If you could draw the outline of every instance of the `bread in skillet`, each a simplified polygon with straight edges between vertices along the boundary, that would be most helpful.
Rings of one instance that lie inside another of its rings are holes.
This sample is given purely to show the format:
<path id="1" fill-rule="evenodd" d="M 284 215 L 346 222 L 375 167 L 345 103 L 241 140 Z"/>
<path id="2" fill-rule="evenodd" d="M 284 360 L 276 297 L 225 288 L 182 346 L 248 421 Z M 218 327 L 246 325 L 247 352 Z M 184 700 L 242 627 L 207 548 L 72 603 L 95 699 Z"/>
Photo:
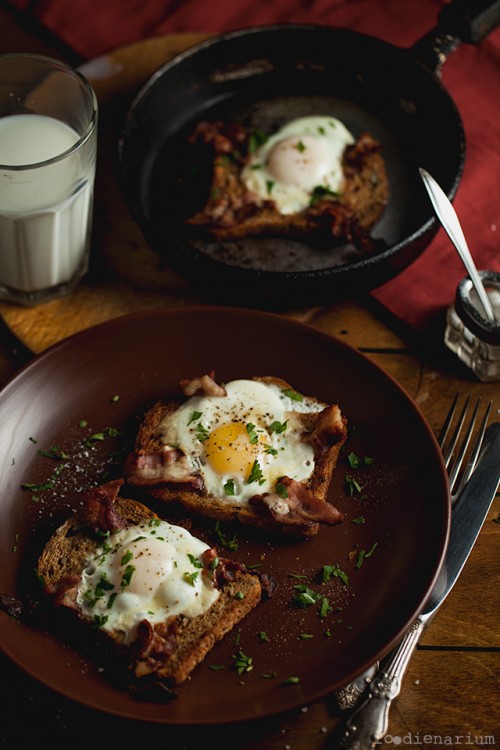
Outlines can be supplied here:
<path id="1" fill-rule="evenodd" d="M 249 237 L 276 236 L 325 242 L 335 245 L 352 244 L 363 252 L 372 252 L 381 246 L 381 241 L 373 238 L 370 232 L 383 213 L 388 200 L 388 179 L 381 144 L 368 133 L 363 133 L 351 144 L 346 147 L 342 159 L 343 178 L 339 190 L 331 191 L 317 186 L 311 194 L 309 205 L 292 213 L 282 213 L 273 199 L 273 180 L 268 178 L 269 195 L 258 194 L 248 187 L 244 170 L 251 157 L 252 133 L 242 125 L 218 121 L 199 123 L 191 137 L 193 144 L 207 143 L 213 164 L 212 181 L 205 205 L 187 220 L 187 224 L 208 236 L 222 241 Z"/>

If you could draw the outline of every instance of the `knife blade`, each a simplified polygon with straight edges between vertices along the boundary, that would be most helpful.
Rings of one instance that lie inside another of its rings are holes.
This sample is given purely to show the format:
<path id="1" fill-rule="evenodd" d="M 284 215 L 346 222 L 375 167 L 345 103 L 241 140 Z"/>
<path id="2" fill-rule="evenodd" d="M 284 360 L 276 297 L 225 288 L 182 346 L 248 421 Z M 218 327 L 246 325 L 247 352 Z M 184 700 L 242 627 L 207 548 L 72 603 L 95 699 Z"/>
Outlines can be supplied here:
<path id="1" fill-rule="evenodd" d="M 497 491 L 500 479 L 500 423 L 493 423 L 486 431 L 482 449 L 474 472 L 458 498 L 453 508 L 449 539 L 444 562 L 430 594 L 420 614 L 412 624 L 400 643 L 384 662 L 381 668 L 368 684 L 368 694 L 366 699 L 349 717 L 341 744 L 345 750 L 372 750 L 383 738 L 387 732 L 389 711 L 392 701 L 400 692 L 403 677 L 411 657 L 425 626 L 443 603 L 456 582 L 472 550 Z"/>

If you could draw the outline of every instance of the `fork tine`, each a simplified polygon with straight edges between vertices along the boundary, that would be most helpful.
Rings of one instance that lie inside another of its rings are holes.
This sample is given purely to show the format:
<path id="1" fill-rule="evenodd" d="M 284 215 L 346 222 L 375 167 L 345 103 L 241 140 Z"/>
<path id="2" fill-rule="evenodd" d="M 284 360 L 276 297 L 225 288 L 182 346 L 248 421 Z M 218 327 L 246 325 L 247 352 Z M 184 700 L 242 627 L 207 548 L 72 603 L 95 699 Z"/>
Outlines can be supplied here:
<path id="1" fill-rule="evenodd" d="M 448 469 L 459 437 L 462 429 L 468 407 L 469 401 L 469 397 L 467 397 L 461 412 L 456 426 L 447 448 L 443 453 L 446 467 Z"/>
<path id="2" fill-rule="evenodd" d="M 477 436 L 468 461 L 463 472 L 462 477 L 457 487 L 455 489 L 450 481 L 450 485 L 452 490 L 452 498 L 456 497 L 461 491 L 470 478 L 476 466 L 481 450 L 493 402 L 491 400 L 487 406 L 481 423 L 478 432 Z M 474 416 L 476 415 L 480 399 L 478 399 Z M 472 430 L 468 437 L 467 443 L 468 443 L 472 434 Z"/>
<path id="3" fill-rule="evenodd" d="M 450 486 L 453 496 L 453 488 L 464 459 L 465 454 L 469 444 L 476 421 L 480 400 L 478 398 L 474 409 L 464 436 L 462 442 L 461 446 L 457 454 L 453 467 L 449 472 L 449 478 Z M 469 400 L 468 398 L 464 407 L 459 425 L 461 428 L 465 419 L 465 411 L 468 405 Z M 458 442 L 458 434 L 455 443 Z"/>
<path id="4" fill-rule="evenodd" d="M 454 416 L 457 404 L 460 394 L 461 393 L 457 392 L 451 405 L 440 432 L 438 438 L 438 442 L 442 452 L 444 453 L 444 445 L 452 420 Z"/>

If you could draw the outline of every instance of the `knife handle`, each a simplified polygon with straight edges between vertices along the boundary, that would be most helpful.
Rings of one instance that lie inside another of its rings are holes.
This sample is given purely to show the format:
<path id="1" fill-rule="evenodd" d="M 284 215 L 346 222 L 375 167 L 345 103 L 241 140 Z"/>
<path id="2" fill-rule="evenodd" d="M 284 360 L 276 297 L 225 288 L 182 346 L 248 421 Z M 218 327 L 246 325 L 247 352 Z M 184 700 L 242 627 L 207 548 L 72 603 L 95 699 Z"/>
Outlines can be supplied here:
<path id="1" fill-rule="evenodd" d="M 386 734 L 390 707 L 393 700 L 400 692 L 403 676 L 421 635 L 425 622 L 424 618 L 418 617 L 409 628 L 399 645 L 391 654 L 388 660 L 370 681 L 368 695 L 364 702 L 352 713 L 347 722 L 345 732 L 340 744 L 344 750 L 371 750 L 376 747 Z"/>

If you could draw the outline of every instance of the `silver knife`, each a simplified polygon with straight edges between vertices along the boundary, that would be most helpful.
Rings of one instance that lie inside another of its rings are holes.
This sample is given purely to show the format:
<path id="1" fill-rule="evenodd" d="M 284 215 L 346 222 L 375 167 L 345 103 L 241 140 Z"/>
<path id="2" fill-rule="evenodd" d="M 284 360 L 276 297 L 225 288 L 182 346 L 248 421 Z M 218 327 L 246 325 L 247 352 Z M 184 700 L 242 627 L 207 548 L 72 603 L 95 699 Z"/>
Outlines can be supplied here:
<path id="1" fill-rule="evenodd" d="M 372 750 L 383 738 L 387 732 L 389 712 L 392 701 L 400 692 L 403 677 L 414 650 L 425 626 L 439 608 L 454 585 L 474 545 L 496 493 L 500 478 L 500 423 L 493 423 L 486 431 L 482 450 L 476 468 L 457 501 L 453 509 L 449 541 L 444 563 L 429 597 L 420 614 L 409 628 L 398 647 L 392 652 L 383 666 L 368 683 L 368 694 L 366 699 L 349 717 L 341 744 L 345 750 Z"/>

